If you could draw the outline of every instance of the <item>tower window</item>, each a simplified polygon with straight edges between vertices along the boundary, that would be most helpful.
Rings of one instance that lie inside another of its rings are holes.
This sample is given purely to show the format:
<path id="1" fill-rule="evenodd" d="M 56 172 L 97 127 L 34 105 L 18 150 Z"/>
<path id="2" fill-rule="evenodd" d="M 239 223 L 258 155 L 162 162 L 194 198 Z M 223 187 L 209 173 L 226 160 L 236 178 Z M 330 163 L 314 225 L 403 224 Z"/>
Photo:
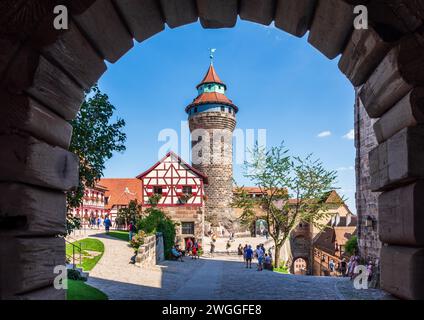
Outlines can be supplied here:
<path id="1" fill-rule="evenodd" d="M 225 107 L 223 106 L 221 106 L 221 112 L 224 112 L 225 111 Z"/>
<path id="2" fill-rule="evenodd" d="M 196 106 L 194 109 L 194 113 L 197 113 L 198 112 L 198 108 Z"/>

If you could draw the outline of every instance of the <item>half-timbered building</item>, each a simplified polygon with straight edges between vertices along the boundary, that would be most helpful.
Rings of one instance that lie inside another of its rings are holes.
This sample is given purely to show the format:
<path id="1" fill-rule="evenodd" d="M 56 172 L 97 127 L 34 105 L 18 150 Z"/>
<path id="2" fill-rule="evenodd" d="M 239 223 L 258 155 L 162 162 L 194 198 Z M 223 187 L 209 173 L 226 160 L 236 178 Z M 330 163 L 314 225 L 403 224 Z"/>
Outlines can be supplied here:
<path id="1" fill-rule="evenodd" d="M 173 152 L 169 152 L 159 161 L 146 171 L 136 177 L 141 180 L 142 196 L 142 204 L 144 209 L 150 207 L 149 200 L 153 195 L 159 195 L 160 197 L 157 205 L 173 220 L 178 223 L 177 232 L 177 241 L 184 245 L 188 238 L 195 238 L 200 241 L 202 237 L 204 225 L 204 206 L 205 202 L 204 189 L 204 185 L 207 184 L 207 177 L 183 160 Z"/>

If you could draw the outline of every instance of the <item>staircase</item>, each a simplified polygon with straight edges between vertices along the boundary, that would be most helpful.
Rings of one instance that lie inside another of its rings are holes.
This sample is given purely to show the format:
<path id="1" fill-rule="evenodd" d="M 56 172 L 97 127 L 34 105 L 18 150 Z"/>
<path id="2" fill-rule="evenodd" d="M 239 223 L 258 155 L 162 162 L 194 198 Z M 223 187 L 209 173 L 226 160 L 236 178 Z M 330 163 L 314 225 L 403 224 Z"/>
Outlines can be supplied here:
<path id="1" fill-rule="evenodd" d="M 66 268 L 71 270 L 75 270 L 84 281 L 88 280 L 89 274 L 88 272 L 84 272 L 83 268 L 77 266 L 82 264 L 82 249 L 81 245 L 77 245 L 77 244 L 76 240 L 71 238 L 71 239 L 75 241 L 72 242 L 66 239 L 64 241 L 72 246 L 72 254 L 70 254 L 66 253 L 67 261 L 71 262 L 66 264 Z M 70 238 L 69 235 L 68 238 Z"/>

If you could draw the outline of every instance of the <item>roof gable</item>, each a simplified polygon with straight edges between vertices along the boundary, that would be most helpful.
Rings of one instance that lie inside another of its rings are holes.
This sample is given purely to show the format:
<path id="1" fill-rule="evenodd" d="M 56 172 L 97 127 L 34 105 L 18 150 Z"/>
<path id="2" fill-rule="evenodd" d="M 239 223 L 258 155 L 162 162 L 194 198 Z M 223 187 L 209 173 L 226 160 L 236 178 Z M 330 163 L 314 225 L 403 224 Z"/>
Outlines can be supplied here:
<path id="1" fill-rule="evenodd" d="M 176 162 L 180 164 L 193 173 L 195 176 L 203 179 L 206 184 L 207 176 L 193 167 L 183 160 L 182 161 L 181 157 L 172 151 L 169 151 L 164 157 L 147 170 L 140 174 L 135 178 L 140 179 L 141 179 L 145 178 L 148 174 L 166 162 Z"/>

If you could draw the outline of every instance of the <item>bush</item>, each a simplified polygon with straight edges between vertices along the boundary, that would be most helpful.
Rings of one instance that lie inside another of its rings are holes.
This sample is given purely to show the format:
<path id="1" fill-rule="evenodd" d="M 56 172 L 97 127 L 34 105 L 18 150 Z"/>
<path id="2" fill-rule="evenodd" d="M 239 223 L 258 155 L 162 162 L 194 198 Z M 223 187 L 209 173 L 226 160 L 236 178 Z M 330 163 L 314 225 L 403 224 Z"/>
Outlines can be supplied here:
<path id="1" fill-rule="evenodd" d="M 345 247 L 345 252 L 350 255 L 353 255 L 357 253 L 358 249 L 358 245 L 357 236 L 353 236 L 346 242 Z"/>
<path id="2" fill-rule="evenodd" d="M 155 232 L 160 232 L 163 234 L 165 257 L 169 260 L 171 253 L 171 249 L 174 245 L 176 233 L 175 227 L 176 225 L 173 221 L 166 216 L 164 212 L 155 207 L 153 207 L 146 210 L 147 216 L 137 221 L 137 229 L 144 232 L 148 235 L 157 233 Z"/>
<path id="3" fill-rule="evenodd" d="M 82 277 L 81 277 L 80 273 L 76 270 L 72 269 L 67 269 L 67 278 L 71 280 L 75 280 L 86 281 L 86 279 Z"/>
<path id="4" fill-rule="evenodd" d="M 143 245 L 145 240 L 146 234 L 143 230 L 141 230 L 135 235 L 133 237 L 130 243 L 130 246 L 136 250 L 142 245 Z"/>

